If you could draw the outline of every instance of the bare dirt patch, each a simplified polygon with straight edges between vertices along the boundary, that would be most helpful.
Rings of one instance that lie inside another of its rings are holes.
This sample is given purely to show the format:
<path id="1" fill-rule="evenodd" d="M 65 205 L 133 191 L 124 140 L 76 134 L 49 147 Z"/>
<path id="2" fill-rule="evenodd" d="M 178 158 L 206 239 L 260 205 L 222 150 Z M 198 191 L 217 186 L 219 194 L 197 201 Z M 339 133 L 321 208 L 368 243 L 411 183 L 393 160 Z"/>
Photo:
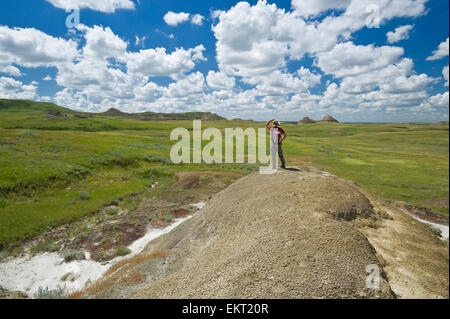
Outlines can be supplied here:
<path id="1" fill-rule="evenodd" d="M 445 225 L 449 226 L 449 216 L 447 215 L 439 214 L 435 212 L 429 207 L 419 206 L 414 205 L 404 202 L 395 202 L 391 201 L 392 204 L 399 209 L 406 211 L 406 212 L 415 216 L 421 219 L 434 223 Z M 441 198 L 437 199 L 430 199 L 423 202 L 423 204 L 434 206 L 444 207 L 448 208 L 448 199 Z"/>
<path id="2" fill-rule="evenodd" d="M 143 197 L 138 194 L 132 195 L 125 199 L 114 201 L 99 212 L 74 223 L 53 229 L 49 229 L 45 234 L 25 244 L 25 252 L 39 253 L 46 251 L 63 251 L 68 249 L 72 251 L 86 251 L 90 253 L 90 258 L 96 261 L 105 262 L 110 260 L 117 256 L 117 248 L 126 247 L 144 235 L 149 228 L 157 228 L 169 226 L 174 219 L 181 218 L 194 214 L 199 208 L 190 204 L 206 201 L 215 193 L 226 187 L 243 175 L 225 172 L 183 172 L 176 175 L 178 179 L 172 186 L 156 195 L 151 195 L 158 187 L 149 189 L 148 196 Z"/>
<path id="3" fill-rule="evenodd" d="M 180 172 L 176 174 L 178 179 L 170 188 L 166 194 L 165 197 L 177 198 L 177 202 L 188 203 L 206 201 L 211 195 L 216 193 L 231 184 L 237 179 L 244 175 L 230 172 L 219 172 L 209 171 L 207 172 Z"/>

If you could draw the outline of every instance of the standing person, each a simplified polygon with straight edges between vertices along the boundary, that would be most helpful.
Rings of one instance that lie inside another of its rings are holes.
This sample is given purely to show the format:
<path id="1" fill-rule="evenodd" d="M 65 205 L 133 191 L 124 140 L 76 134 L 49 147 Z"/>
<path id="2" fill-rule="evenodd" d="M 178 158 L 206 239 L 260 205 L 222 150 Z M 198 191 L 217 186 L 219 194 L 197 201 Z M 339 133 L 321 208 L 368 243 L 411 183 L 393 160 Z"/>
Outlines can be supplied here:
<path id="1" fill-rule="evenodd" d="M 273 119 L 266 123 L 266 127 L 271 131 L 275 131 L 274 132 L 277 136 L 278 151 L 278 155 L 281 161 L 281 168 L 286 169 L 284 156 L 283 155 L 282 147 L 282 143 L 287 137 L 287 135 L 285 131 L 280 127 L 280 123 L 277 120 Z M 271 126 L 271 123 L 273 123 L 273 126 Z"/>

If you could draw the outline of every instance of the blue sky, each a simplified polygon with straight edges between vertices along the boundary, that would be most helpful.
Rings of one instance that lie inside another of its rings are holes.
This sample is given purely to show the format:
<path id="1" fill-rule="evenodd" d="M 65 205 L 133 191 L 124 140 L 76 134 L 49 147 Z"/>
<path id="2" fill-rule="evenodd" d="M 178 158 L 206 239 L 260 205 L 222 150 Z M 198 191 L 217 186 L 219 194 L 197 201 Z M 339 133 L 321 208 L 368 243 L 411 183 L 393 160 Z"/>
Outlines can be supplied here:
<path id="1" fill-rule="evenodd" d="M 217 0 L 176 1 L 144 0 L 16 0 L 0 2 L 0 98 L 24 98 L 39 101 L 49 101 L 78 110 L 98 112 L 113 107 L 129 112 L 153 111 L 162 112 L 211 111 L 227 117 L 262 120 L 275 117 L 285 121 L 297 121 L 305 115 L 317 119 L 329 113 L 342 121 L 425 121 L 448 120 L 448 51 L 449 5 L 447 0 L 345 0 L 239 1 Z M 69 29 L 66 25 L 66 19 L 75 7 L 80 11 L 80 25 Z"/>

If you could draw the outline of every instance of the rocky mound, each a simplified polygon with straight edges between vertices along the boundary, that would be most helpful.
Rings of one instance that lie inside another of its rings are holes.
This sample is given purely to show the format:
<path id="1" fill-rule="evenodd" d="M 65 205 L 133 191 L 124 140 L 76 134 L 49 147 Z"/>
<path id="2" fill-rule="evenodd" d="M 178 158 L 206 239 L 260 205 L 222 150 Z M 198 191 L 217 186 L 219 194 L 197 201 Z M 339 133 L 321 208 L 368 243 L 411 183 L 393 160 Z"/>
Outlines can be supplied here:
<path id="1" fill-rule="evenodd" d="M 106 111 L 100 114 L 107 116 L 123 116 L 128 115 L 128 114 L 119 110 L 115 108 L 111 108 Z"/>
<path id="2" fill-rule="evenodd" d="M 103 298 L 323 298 L 391 298 L 395 297 L 389 286 L 374 248 L 355 225 L 381 222 L 382 217 L 374 211 L 371 202 L 358 190 L 326 173 L 304 170 L 300 172 L 282 171 L 273 175 L 254 174 L 244 177 L 214 196 L 202 210 L 171 232 L 151 242 L 138 259 L 134 258 L 127 263 L 111 270 L 107 276 L 86 291 L 87 296 Z M 366 289 L 366 268 L 370 265 L 375 265 L 381 269 L 381 284 L 378 290 Z"/>
<path id="3" fill-rule="evenodd" d="M 318 122 L 322 122 L 337 123 L 338 123 L 340 122 L 331 116 L 329 115 L 325 115 L 327 116 L 323 117 L 323 119 Z"/>
<path id="4" fill-rule="evenodd" d="M 312 124 L 317 122 L 308 117 L 304 117 L 303 119 L 298 122 L 298 124 Z"/>

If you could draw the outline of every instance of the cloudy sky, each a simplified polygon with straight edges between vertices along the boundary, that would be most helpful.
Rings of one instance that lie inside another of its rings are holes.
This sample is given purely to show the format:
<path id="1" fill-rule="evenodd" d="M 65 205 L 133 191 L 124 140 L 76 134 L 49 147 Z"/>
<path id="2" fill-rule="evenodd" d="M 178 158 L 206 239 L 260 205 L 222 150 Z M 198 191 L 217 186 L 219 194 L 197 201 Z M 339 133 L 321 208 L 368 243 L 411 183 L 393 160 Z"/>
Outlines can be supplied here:
<path id="1" fill-rule="evenodd" d="M 449 0 L 310 0 L 260 1 L 200 0 L 190 1 L 154 0 L 15 0 L 0 2 L 0 98 L 16 98 L 49 101 L 77 110 L 100 112 L 112 107 L 129 112 L 153 111 L 159 112 L 210 111 L 227 117 L 262 120 L 275 117 L 285 121 L 297 121 L 305 115 L 317 119 L 329 113 L 342 121 L 374 122 L 379 121 L 425 121 L 448 120 L 449 106 Z M 79 10 L 79 24 L 74 13 L 73 9 Z"/>

